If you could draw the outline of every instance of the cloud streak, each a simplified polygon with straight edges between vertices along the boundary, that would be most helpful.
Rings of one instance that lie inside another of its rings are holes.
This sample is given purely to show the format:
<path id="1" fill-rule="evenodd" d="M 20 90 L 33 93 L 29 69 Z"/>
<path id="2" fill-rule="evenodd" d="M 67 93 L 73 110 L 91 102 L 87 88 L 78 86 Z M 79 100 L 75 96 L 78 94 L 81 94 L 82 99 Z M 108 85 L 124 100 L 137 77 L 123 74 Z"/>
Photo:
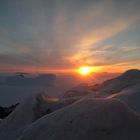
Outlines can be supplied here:
<path id="1" fill-rule="evenodd" d="M 2 3 L 2 12 L 5 13 L 2 17 L 0 25 L 0 29 L 2 38 L 0 40 L 0 65 L 3 66 L 7 65 L 20 68 L 23 67 L 31 68 L 34 67 L 57 70 L 58 69 L 72 69 L 82 65 L 100 66 L 104 67 L 116 65 L 127 62 L 135 62 L 140 60 L 140 56 L 138 54 L 140 51 L 140 43 L 131 33 L 130 29 L 135 30 L 139 27 L 136 23 L 140 23 L 139 12 L 140 14 L 139 1 L 135 0 L 130 2 L 126 1 L 114 0 L 88 1 L 78 0 L 74 1 L 54 0 L 50 1 L 50 0 L 45 1 L 41 0 L 34 0 L 24 1 L 20 2 L 16 0 L 11 1 L 13 2 L 6 3 Z M 128 40 L 133 40 L 133 44 L 132 42 L 126 43 L 126 39 L 117 39 L 121 34 L 124 38 L 123 33 L 127 31 L 129 35 Z M 116 40 L 115 44 L 110 41 L 113 39 Z M 6 21 L 11 21 L 8 25 Z"/>

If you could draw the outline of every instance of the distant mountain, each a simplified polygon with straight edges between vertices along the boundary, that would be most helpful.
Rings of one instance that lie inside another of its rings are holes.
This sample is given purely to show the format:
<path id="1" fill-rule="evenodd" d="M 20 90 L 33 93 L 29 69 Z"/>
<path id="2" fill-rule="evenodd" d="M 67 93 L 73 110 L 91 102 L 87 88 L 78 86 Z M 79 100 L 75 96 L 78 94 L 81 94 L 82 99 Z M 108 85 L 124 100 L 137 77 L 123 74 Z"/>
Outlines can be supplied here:
<path id="1" fill-rule="evenodd" d="M 99 92 L 100 93 L 104 93 L 111 94 L 116 93 L 121 91 L 121 90 L 134 85 L 140 83 L 140 70 L 134 69 L 130 70 L 129 70 L 124 73 L 121 75 L 117 77 L 110 80 L 108 80 L 99 85 L 95 87 L 93 85 L 93 89 Z"/>

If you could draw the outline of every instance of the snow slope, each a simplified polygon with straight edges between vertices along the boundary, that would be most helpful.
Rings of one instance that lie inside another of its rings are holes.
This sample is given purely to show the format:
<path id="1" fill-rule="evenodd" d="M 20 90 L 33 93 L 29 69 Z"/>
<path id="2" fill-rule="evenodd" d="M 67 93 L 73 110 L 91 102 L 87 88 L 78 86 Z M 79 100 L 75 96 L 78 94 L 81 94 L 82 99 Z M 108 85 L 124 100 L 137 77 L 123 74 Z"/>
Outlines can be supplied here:
<path id="1" fill-rule="evenodd" d="M 40 119 L 27 128 L 23 134 L 22 134 L 18 140 L 133 140 L 139 140 L 140 138 L 140 132 L 139 134 L 140 126 L 140 116 L 135 114 L 135 113 L 128 108 L 125 104 L 118 100 L 114 99 L 82 99 L 71 105 L 62 109 L 56 111 Z"/>
<path id="2" fill-rule="evenodd" d="M 99 85 L 94 86 L 94 90 L 93 92 L 92 87 L 87 84 L 81 84 L 69 90 L 59 97 L 51 97 L 43 93 L 33 95 L 28 98 L 24 101 L 5 119 L 0 121 L 0 140 L 65 140 L 140 140 L 140 75 L 140 70 L 130 70 L 115 79 L 109 80 Z"/>
<path id="3" fill-rule="evenodd" d="M 47 94 L 42 93 L 38 94 L 31 96 L 21 103 L 8 117 L 1 121 L 0 126 L 0 140 L 9 140 L 10 137 L 10 140 L 15 140 L 23 131 L 28 125 L 32 123 L 41 117 L 54 111 L 58 109 L 68 105 L 74 102 L 74 100 L 67 100 L 56 98 L 51 98 L 46 95 Z"/>
<path id="4" fill-rule="evenodd" d="M 113 95 L 108 97 L 109 98 L 117 98 L 123 101 L 132 109 L 138 113 L 140 113 L 140 84 L 137 84 L 124 90 L 119 93 Z"/>
<path id="5" fill-rule="evenodd" d="M 105 93 L 110 94 L 119 92 L 124 89 L 126 88 L 134 85 L 140 83 L 140 70 L 134 69 L 130 70 L 129 70 L 124 73 L 116 78 L 109 80 L 108 80 L 104 82 L 100 85 L 97 87 L 96 91 L 100 92 L 98 93 L 100 94 Z"/>
<path id="6" fill-rule="evenodd" d="M 67 91 L 63 94 L 62 95 L 63 98 L 67 98 L 68 99 L 72 98 L 75 99 L 79 99 L 86 96 L 90 94 L 94 94 L 94 92 L 89 88 L 88 84 L 84 83 L 83 84 L 79 84 L 79 85 L 74 87 Z"/>
<path id="7" fill-rule="evenodd" d="M 106 81 L 100 84 L 91 85 L 85 84 L 81 84 L 75 87 L 74 87 L 63 94 L 63 97 L 66 98 L 75 98 L 77 99 L 89 95 L 87 96 L 96 97 L 105 97 L 110 96 L 110 94 L 118 93 L 124 89 L 126 89 L 140 83 L 140 70 L 138 70 L 132 69 L 127 71 L 121 75 L 117 77 Z"/>

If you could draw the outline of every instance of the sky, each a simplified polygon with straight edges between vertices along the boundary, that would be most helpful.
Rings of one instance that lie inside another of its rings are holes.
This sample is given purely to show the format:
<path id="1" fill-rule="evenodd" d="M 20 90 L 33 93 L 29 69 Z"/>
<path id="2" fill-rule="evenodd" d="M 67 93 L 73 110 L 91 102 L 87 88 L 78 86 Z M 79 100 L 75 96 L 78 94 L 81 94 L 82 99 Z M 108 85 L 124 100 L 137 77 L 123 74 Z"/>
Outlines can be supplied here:
<path id="1" fill-rule="evenodd" d="M 107 71 L 112 72 L 123 71 L 127 69 L 131 69 L 140 68 L 140 0 L 0 0 L 0 72 L 22 71 L 27 72 L 66 72 L 74 70 L 81 66 L 90 66 L 101 71 Z"/>

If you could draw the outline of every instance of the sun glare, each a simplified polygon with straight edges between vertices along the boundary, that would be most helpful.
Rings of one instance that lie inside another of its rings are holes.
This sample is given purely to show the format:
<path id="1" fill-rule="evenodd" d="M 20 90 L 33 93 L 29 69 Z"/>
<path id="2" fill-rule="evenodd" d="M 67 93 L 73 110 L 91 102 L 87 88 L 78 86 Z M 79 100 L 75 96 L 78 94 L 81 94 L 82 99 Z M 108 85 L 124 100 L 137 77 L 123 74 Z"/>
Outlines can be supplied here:
<path id="1" fill-rule="evenodd" d="M 85 66 L 80 68 L 79 67 L 79 72 L 80 74 L 85 76 L 90 74 L 92 71 L 90 68 L 90 67 Z"/>

